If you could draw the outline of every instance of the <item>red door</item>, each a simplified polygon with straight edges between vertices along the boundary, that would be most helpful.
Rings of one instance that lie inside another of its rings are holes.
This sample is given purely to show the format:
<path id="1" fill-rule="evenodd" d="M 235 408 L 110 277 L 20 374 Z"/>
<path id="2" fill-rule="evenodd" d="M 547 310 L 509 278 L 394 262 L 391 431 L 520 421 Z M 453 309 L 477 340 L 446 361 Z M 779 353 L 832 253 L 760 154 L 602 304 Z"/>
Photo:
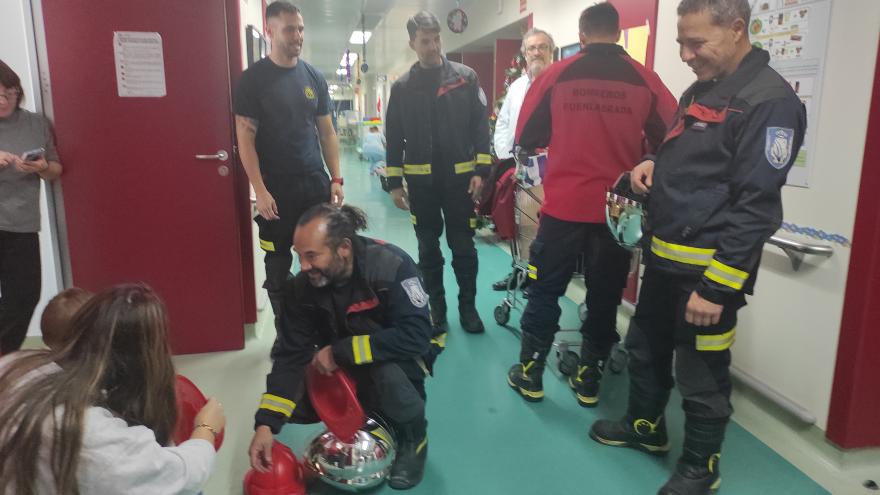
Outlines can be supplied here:
<path id="1" fill-rule="evenodd" d="M 238 11 L 227 13 L 227 3 L 237 9 L 237 1 L 117 0 L 42 0 L 55 128 L 65 167 L 62 183 L 73 283 L 94 291 L 119 282 L 144 281 L 157 290 L 169 308 L 173 349 L 178 354 L 243 348 L 244 296 L 243 269 L 244 229 L 238 211 L 242 204 L 233 161 L 233 134 L 230 101 L 230 53 L 239 54 L 237 35 L 231 48 L 227 43 L 228 16 L 237 21 Z M 166 97 L 119 97 L 114 53 L 114 32 L 158 33 L 162 42 Z M 225 161 L 218 158 L 198 159 L 194 155 L 215 155 L 220 149 L 230 157 Z"/>

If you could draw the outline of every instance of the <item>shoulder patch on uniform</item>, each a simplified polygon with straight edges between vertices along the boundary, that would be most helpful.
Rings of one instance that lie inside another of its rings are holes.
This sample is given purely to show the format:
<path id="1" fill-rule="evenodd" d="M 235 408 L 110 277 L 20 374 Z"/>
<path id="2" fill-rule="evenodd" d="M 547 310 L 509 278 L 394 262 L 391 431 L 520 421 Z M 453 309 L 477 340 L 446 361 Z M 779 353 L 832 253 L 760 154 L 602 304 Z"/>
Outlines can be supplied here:
<path id="1" fill-rule="evenodd" d="M 421 282 L 418 277 L 412 277 L 402 281 L 401 284 L 413 305 L 419 308 L 425 307 L 427 305 L 429 297 L 422 286 Z"/>
<path id="2" fill-rule="evenodd" d="M 316 97 L 314 89 L 310 86 L 306 86 L 304 90 L 304 93 L 307 99 L 311 100 L 316 98 L 314 97 Z"/>
<path id="3" fill-rule="evenodd" d="M 483 106 L 487 106 L 487 98 L 482 88 L 478 86 L 478 93 L 479 99 Z"/>
<path id="4" fill-rule="evenodd" d="M 794 135 L 794 130 L 790 128 L 776 127 L 767 127 L 765 143 L 765 156 L 771 166 L 777 169 L 783 168 L 790 160 L 793 147 Z"/>

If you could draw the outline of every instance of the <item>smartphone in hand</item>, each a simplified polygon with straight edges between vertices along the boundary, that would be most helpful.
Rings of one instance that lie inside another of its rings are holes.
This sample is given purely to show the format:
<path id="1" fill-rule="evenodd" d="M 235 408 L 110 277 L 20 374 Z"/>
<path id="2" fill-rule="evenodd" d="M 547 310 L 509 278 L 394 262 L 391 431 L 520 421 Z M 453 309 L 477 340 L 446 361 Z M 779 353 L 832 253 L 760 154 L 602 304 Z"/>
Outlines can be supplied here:
<path id="1" fill-rule="evenodd" d="M 31 150 L 24 152 L 21 156 L 22 160 L 25 161 L 30 162 L 39 160 L 45 157 L 46 150 L 43 148 L 39 148 Z"/>

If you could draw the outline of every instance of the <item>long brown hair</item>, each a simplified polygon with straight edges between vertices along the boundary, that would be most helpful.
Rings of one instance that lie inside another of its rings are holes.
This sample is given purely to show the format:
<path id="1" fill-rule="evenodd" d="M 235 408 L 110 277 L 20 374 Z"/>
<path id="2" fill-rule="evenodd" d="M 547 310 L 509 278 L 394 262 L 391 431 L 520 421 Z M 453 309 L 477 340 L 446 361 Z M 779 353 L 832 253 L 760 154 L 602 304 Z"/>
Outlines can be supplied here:
<path id="1" fill-rule="evenodd" d="M 64 494 L 78 494 L 77 475 L 86 409 L 92 406 L 104 407 L 131 425 L 142 425 L 152 429 L 159 444 L 168 445 L 177 419 L 174 383 L 175 376 L 167 341 L 168 323 L 164 304 L 150 288 L 142 284 L 128 284 L 110 288 L 96 295 L 76 313 L 71 324 L 72 337 L 64 347 L 56 351 L 25 352 L 0 373 L 0 494 L 35 495 L 41 445 L 45 438 L 51 448 L 50 462 L 56 490 Z M 56 362 L 61 368 L 59 372 L 40 374 L 32 371 Z"/>

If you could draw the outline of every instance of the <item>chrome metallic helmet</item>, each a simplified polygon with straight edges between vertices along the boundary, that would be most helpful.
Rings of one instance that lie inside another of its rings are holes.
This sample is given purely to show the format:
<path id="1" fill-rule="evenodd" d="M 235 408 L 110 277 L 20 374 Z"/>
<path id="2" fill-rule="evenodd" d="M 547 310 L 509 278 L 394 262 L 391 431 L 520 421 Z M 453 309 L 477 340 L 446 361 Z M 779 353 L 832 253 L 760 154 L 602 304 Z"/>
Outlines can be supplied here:
<path id="1" fill-rule="evenodd" d="M 331 432 L 326 430 L 319 434 L 309 443 L 304 455 L 304 465 L 326 483 L 336 488 L 352 492 L 371 489 L 383 483 L 389 473 L 396 454 L 395 443 L 388 429 L 376 420 L 367 418 L 365 425 L 357 432 L 352 442 L 344 442 Z"/>
<path id="2" fill-rule="evenodd" d="M 623 247 L 629 249 L 637 248 L 642 237 L 645 224 L 645 210 L 646 196 L 635 193 L 631 188 L 629 172 L 621 175 L 606 195 L 606 222 L 615 240 Z"/>

